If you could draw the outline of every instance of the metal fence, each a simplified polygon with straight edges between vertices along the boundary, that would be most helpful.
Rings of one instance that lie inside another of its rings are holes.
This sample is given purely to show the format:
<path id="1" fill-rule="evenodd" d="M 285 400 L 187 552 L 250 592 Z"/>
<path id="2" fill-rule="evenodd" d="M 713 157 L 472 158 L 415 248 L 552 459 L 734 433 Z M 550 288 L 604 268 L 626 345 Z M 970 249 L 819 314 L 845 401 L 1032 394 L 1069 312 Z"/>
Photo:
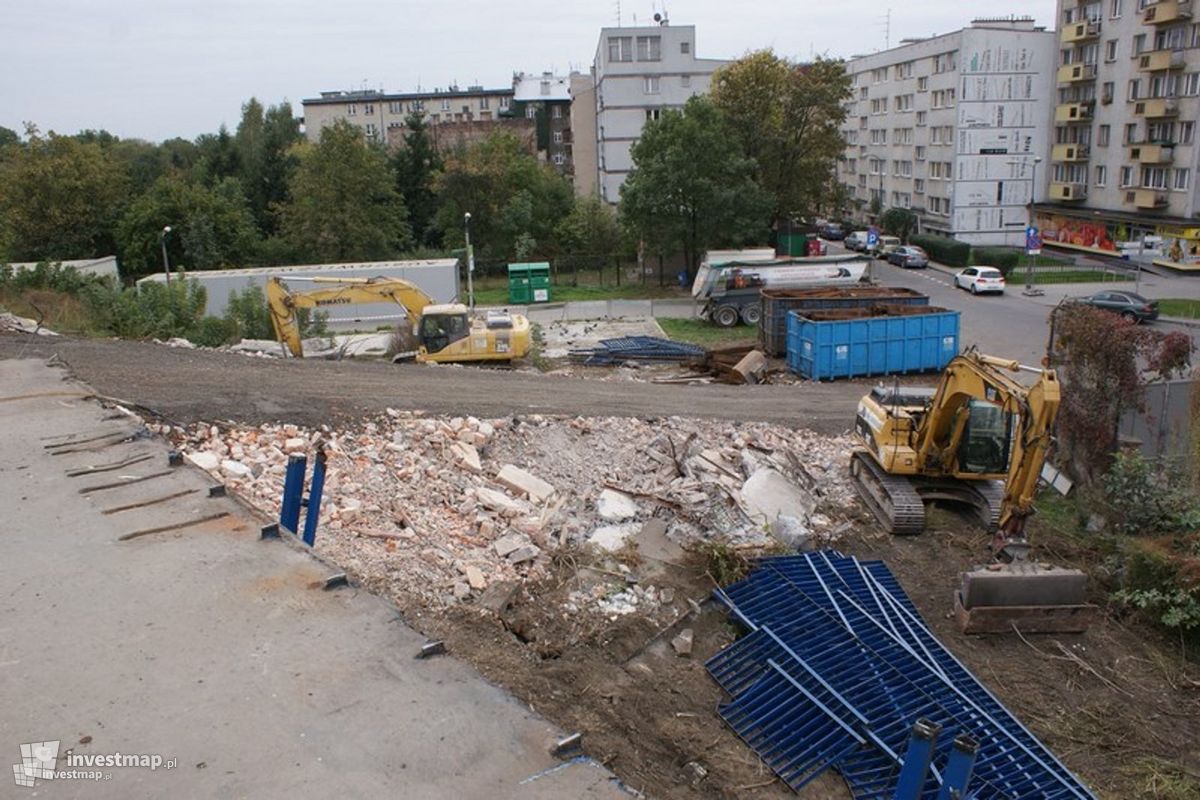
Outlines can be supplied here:
<path id="1" fill-rule="evenodd" d="M 1189 463 L 1195 458 L 1194 449 L 1191 444 L 1191 411 L 1193 394 L 1197 391 L 1197 381 L 1189 378 L 1154 383 L 1146 388 L 1144 410 L 1129 410 L 1122 415 L 1119 426 L 1119 433 L 1125 441 L 1138 445 L 1142 454 L 1147 457 Z"/>

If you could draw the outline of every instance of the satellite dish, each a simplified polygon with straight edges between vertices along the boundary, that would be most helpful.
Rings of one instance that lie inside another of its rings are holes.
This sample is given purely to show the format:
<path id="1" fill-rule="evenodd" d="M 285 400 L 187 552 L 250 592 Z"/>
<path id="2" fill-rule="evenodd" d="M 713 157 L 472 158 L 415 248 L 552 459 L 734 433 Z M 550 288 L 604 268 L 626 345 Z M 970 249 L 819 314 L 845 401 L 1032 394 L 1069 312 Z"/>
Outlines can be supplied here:
<path id="1" fill-rule="evenodd" d="M 662 20 L 662 16 L 660 13 L 656 13 L 653 15 L 653 19 L 656 23 L 660 23 Z"/>

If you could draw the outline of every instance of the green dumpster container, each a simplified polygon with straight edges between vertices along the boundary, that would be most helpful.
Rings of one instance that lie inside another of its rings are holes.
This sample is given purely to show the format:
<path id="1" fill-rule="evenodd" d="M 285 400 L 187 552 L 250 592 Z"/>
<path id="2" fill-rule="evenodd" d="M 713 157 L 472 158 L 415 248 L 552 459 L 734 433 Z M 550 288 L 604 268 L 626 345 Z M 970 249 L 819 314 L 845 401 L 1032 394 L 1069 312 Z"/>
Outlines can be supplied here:
<path id="1" fill-rule="evenodd" d="M 527 304 L 549 302 L 551 298 L 550 279 L 550 266 L 548 262 L 536 262 L 532 263 L 518 263 L 508 265 L 509 285 L 509 302 L 515 304 Z"/>

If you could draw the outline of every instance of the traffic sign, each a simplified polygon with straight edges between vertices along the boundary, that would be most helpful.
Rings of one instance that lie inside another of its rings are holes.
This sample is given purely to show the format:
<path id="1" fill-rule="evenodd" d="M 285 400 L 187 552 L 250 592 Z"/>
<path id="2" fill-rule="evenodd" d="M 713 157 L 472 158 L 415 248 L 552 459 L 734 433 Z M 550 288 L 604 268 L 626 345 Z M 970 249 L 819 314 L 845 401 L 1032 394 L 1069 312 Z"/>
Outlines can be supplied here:
<path id="1" fill-rule="evenodd" d="M 1042 243 L 1040 232 L 1037 227 L 1030 226 L 1026 228 L 1026 235 L 1025 250 L 1027 255 L 1037 255 L 1041 253 Z"/>
<path id="2" fill-rule="evenodd" d="M 878 243 L 879 233 L 878 228 L 874 226 L 870 226 L 867 233 L 867 247 L 873 247 Z"/>

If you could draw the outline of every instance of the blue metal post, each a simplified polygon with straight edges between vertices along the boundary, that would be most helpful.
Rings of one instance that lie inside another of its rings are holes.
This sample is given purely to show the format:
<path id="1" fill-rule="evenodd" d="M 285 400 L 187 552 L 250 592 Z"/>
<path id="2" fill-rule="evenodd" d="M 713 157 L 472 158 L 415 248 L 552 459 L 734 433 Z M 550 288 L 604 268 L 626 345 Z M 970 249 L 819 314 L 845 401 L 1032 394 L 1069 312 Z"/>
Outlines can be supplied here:
<path id="1" fill-rule="evenodd" d="M 326 469 L 327 456 L 325 450 L 321 449 L 317 453 L 311 480 L 304 527 L 303 540 L 308 546 L 313 546 L 318 522 Z"/>
<path id="2" fill-rule="evenodd" d="M 966 796 L 966 789 L 971 779 L 978 749 L 978 743 L 971 737 L 961 734 L 954 741 L 943 775 L 943 785 L 936 800 L 960 800 Z"/>
<path id="3" fill-rule="evenodd" d="M 284 490 L 280 514 L 280 526 L 294 535 L 298 530 L 307 458 L 303 455 L 290 455 L 286 472 Z"/>
<path id="4" fill-rule="evenodd" d="M 941 726 L 926 719 L 920 719 L 914 724 L 908 747 L 898 779 L 894 800 L 919 800 L 924 786 L 931 761 L 936 738 Z"/>

